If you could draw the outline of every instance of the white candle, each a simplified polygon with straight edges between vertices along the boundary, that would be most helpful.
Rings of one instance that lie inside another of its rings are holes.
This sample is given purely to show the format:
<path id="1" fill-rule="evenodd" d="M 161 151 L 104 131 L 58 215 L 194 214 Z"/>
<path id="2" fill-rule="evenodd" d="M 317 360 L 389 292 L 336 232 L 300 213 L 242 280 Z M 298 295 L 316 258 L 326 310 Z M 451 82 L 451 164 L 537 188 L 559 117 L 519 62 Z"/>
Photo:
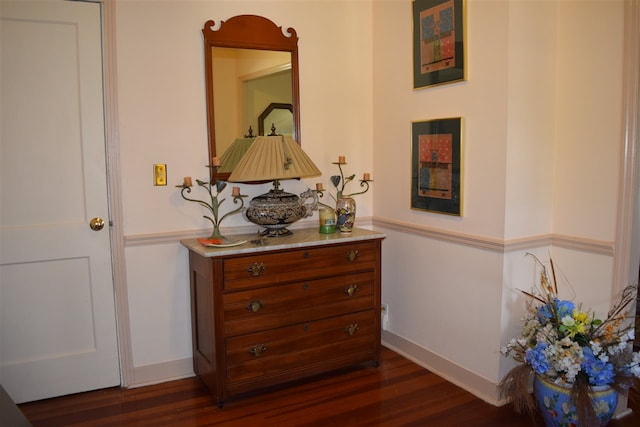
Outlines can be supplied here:
<path id="1" fill-rule="evenodd" d="M 191 187 L 193 185 L 192 182 L 192 178 L 190 177 L 184 177 L 184 179 L 183 186 L 187 187 Z"/>
<path id="2" fill-rule="evenodd" d="M 363 173 L 363 180 L 366 181 L 370 180 L 370 173 Z"/>
<path id="3" fill-rule="evenodd" d="M 240 196 L 240 188 L 238 187 L 233 187 L 232 190 L 232 196 Z"/>

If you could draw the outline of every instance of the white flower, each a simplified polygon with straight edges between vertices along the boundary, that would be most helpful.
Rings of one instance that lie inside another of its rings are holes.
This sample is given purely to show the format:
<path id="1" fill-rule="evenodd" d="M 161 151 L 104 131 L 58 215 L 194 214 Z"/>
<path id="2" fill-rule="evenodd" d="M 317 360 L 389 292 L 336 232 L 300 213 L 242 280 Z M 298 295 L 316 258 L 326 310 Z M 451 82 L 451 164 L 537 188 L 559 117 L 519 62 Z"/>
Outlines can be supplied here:
<path id="1" fill-rule="evenodd" d="M 562 324 L 566 326 L 573 326 L 575 325 L 575 321 L 572 316 L 566 315 L 568 316 L 564 316 L 561 320 L 562 320 Z"/>
<path id="2" fill-rule="evenodd" d="M 626 341 L 622 341 L 617 344 L 611 346 L 608 348 L 608 352 L 610 355 L 614 355 L 622 352 L 626 350 L 628 346 L 627 342 Z"/>
<path id="3" fill-rule="evenodd" d="M 567 338 L 565 338 L 547 347 L 545 355 L 555 371 L 564 373 L 566 377 L 566 381 L 570 383 L 574 382 L 576 377 L 581 369 L 581 360 L 583 356 L 583 351 L 579 344 Z"/>
<path id="4" fill-rule="evenodd" d="M 589 343 L 594 355 L 597 355 L 601 353 L 602 351 L 602 347 L 600 343 L 601 342 L 597 342 L 591 341 Z"/>
<path id="5" fill-rule="evenodd" d="M 610 408 L 608 402 L 605 400 L 595 400 L 594 403 L 595 403 L 594 408 L 595 412 L 599 415 L 604 414 L 609 412 Z"/>
<path id="6" fill-rule="evenodd" d="M 560 340 L 559 339 L 559 343 L 564 347 L 569 348 L 579 348 L 581 347 L 569 337 L 565 337 Z"/>

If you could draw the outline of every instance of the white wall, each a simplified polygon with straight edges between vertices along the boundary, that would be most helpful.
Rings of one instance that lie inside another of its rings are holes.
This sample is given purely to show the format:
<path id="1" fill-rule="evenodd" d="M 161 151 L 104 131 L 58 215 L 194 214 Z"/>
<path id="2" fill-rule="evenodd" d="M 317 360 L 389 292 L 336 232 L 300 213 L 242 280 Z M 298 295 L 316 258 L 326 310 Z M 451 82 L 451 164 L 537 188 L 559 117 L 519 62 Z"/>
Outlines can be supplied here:
<path id="1" fill-rule="evenodd" d="M 604 240 L 613 240 L 615 231 L 615 217 L 613 213 L 617 204 L 621 143 L 623 139 L 622 116 L 622 97 L 623 1 L 617 1 L 559 2 L 558 15 L 562 25 L 558 26 L 558 64 L 557 109 L 558 113 L 555 156 L 556 160 L 554 183 L 554 231 L 564 234 Z M 594 26 L 607 29 L 606 38 L 594 31 Z"/>
<path id="2" fill-rule="evenodd" d="M 417 90 L 412 89 L 411 2 L 374 2 L 374 166 L 377 178 L 374 199 L 374 216 L 417 226 L 500 239 L 504 235 L 507 139 L 508 59 L 508 2 L 467 2 L 467 81 Z M 383 302 L 389 304 L 390 331 L 483 378 L 497 378 L 497 358 L 500 342 L 500 306 L 502 283 L 502 254 L 393 232 L 383 244 Z M 463 117 L 462 166 L 462 215 L 458 217 L 410 209 L 411 122 L 449 117 Z"/>
<path id="3" fill-rule="evenodd" d="M 181 183 L 184 176 L 204 178 L 207 173 L 207 140 L 203 45 L 201 30 L 207 20 L 225 20 L 239 14 L 256 14 L 269 18 L 279 26 L 295 28 L 299 37 L 300 97 L 302 146 L 323 172 L 323 176 L 300 182 L 284 182 L 284 190 L 299 193 L 321 181 L 330 189 L 329 176 L 338 172 L 331 163 L 340 155 L 346 156 L 348 164 L 346 173 L 372 172 L 372 46 L 371 3 L 367 1 L 328 2 L 324 1 L 141 1 L 127 0 L 116 2 L 116 15 L 120 141 L 126 257 L 133 363 L 140 375 L 136 375 L 136 382 L 154 381 L 149 367 L 158 366 L 158 372 L 168 362 L 181 361 L 184 369 L 190 367 L 191 346 L 188 277 L 186 250 L 177 243 L 165 243 L 172 235 L 191 230 L 208 229 L 210 223 L 201 217 L 205 213 L 200 207 L 182 200 L 174 186 Z M 168 183 L 167 187 L 153 187 L 151 166 L 155 163 L 167 163 Z M 366 217 L 372 215 L 371 192 L 357 198 L 359 216 Z M 223 228 L 248 225 L 239 214 L 225 220 Z M 242 185 L 243 194 L 257 195 L 269 189 L 268 184 L 255 187 Z M 315 226 L 318 220 L 315 216 L 309 220 Z"/>
<path id="4" fill-rule="evenodd" d="M 510 3 L 508 9 L 508 25 L 509 40 L 507 64 L 509 72 L 508 79 L 507 118 L 506 199 L 504 237 L 510 239 L 549 233 L 552 228 L 552 211 L 555 132 L 556 122 L 558 116 L 555 105 L 557 89 L 556 75 L 557 61 L 557 6 L 555 2 L 538 2 L 527 1 Z"/>
<path id="5" fill-rule="evenodd" d="M 377 1 L 373 2 L 374 50 L 374 168 L 378 179 L 374 194 L 374 224 L 389 234 L 383 245 L 383 302 L 389 304 L 389 330 L 384 337 L 399 350 L 491 402 L 496 402 L 495 385 L 513 364 L 500 356 L 499 348 L 518 333 L 524 302 L 517 289 L 529 289 L 535 280 L 532 261 L 523 255 L 529 250 L 545 261 L 552 254 L 583 302 L 606 312 L 611 296 L 613 256 L 607 250 L 614 238 L 622 122 L 621 99 L 623 1 L 539 1 L 467 0 L 467 81 L 417 90 L 412 89 L 411 2 Z M 462 167 L 462 216 L 456 217 L 409 209 L 411 121 L 463 116 Z M 593 27 L 610 29 L 605 39 L 594 32 Z M 596 62 L 594 52 L 606 50 Z M 597 250 L 589 251 L 589 242 L 595 242 Z"/>
<path id="6" fill-rule="evenodd" d="M 412 86 L 412 10 L 410 1 L 375 1 L 374 6 L 374 90 L 374 167 L 377 176 L 374 207 L 375 215 L 449 230 L 499 238 L 503 236 L 504 222 L 507 114 L 507 91 L 508 75 L 506 50 L 508 46 L 507 18 L 508 4 L 504 1 L 481 2 L 467 1 L 467 52 L 468 80 L 464 82 L 416 90 Z M 449 117 L 463 117 L 462 173 L 463 177 L 462 218 L 410 210 L 410 182 L 411 122 Z"/>
<path id="7" fill-rule="evenodd" d="M 498 348 L 517 332 L 522 303 L 515 289 L 531 285 L 533 267 L 523 254 L 532 250 L 544 259 L 551 250 L 586 304 L 606 305 L 610 290 L 612 256 L 601 250 L 585 254 L 585 241 L 594 241 L 600 249 L 613 239 L 621 129 L 621 88 L 622 0 L 578 2 L 554 1 L 467 0 L 467 81 L 416 90 L 412 89 L 411 0 L 291 1 L 127 1 L 116 3 L 121 160 L 125 224 L 127 275 L 134 365 L 141 373 L 179 361 L 190 364 L 187 251 L 166 236 L 209 227 L 199 207 L 182 201 L 174 187 L 185 176 L 204 176 L 207 148 L 202 41 L 200 30 L 207 19 L 222 20 L 243 13 L 263 15 L 279 25 L 294 27 L 299 35 L 302 146 L 324 173 L 323 178 L 284 184 L 287 191 L 298 192 L 320 180 L 329 189 L 329 176 L 337 172 L 331 164 L 340 154 L 347 157 L 349 173 L 372 172 L 373 190 L 357 199 L 359 216 L 374 216 L 374 225 L 389 234 L 383 245 L 383 301 L 390 306 L 390 329 L 387 336 L 420 362 L 437 364 L 439 373 L 493 402 L 495 385 L 510 366 L 500 355 Z M 463 116 L 462 215 L 458 217 L 410 209 L 411 122 Z M 152 163 L 167 163 L 169 186 L 152 187 Z M 559 235 L 575 244 L 573 250 L 551 245 Z M 223 228 L 247 224 L 237 215 L 224 223 Z M 258 194 L 269 186 L 243 187 L 243 193 Z M 143 243 L 145 236 L 162 239 L 162 244 Z M 601 60 L 594 63 L 594 52 L 583 47 L 585 39 Z M 592 28 L 606 28 L 606 38 Z"/>

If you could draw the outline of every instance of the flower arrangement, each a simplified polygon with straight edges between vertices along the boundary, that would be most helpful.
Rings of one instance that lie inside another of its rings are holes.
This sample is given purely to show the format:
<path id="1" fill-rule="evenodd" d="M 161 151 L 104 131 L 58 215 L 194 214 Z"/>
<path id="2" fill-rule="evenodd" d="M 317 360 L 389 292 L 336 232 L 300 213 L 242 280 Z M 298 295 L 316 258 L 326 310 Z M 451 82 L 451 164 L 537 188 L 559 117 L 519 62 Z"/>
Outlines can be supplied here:
<path id="1" fill-rule="evenodd" d="M 638 286 L 630 286 L 624 289 L 620 298 L 609 311 L 606 318 L 601 320 L 590 310 L 584 310 L 580 304 L 559 298 L 553 261 L 550 260 L 551 278 L 542 262 L 531 254 L 526 254 L 533 257 L 541 270 L 539 284 L 530 292 L 522 291 L 528 298 L 521 336 L 510 341 L 501 351 L 505 356 L 509 356 L 521 364 L 510 371 L 500 383 L 501 395 L 511 401 L 518 412 L 535 410 L 535 404 L 528 388 L 530 375 L 534 373 L 557 385 L 569 388 L 571 392 L 571 402 L 576 408 L 579 420 L 586 425 L 595 425 L 596 415 L 589 395 L 595 386 L 609 386 L 619 392 L 624 392 L 640 379 L 640 354 L 632 351 L 635 326 L 629 311 L 636 296 Z"/>

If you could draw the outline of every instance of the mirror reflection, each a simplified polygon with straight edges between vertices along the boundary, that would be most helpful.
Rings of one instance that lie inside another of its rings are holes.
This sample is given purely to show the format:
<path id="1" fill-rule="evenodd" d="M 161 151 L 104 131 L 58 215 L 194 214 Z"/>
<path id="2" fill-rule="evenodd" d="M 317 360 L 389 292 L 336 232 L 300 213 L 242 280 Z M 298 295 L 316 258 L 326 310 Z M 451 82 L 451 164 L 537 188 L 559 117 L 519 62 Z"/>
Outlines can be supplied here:
<path id="1" fill-rule="evenodd" d="M 254 15 L 240 15 L 218 23 L 207 21 L 203 27 L 208 128 L 209 132 L 209 157 L 220 157 L 223 163 L 218 170 L 220 179 L 226 179 L 241 156 L 256 136 L 274 134 L 290 135 L 300 145 L 300 126 L 297 34 L 293 28 L 282 28 L 266 18 Z"/>
<path id="2" fill-rule="evenodd" d="M 268 135 L 271 131 L 271 126 L 275 126 L 277 134 L 293 135 L 293 110 L 269 108 L 273 105 L 292 105 L 291 56 L 289 52 L 285 52 L 213 47 L 212 53 L 214 108 L 216 147 L 217 153 L 224 153 L 236 138 L 251 134 L 256 135 Z M 262 114 L 269 110 L 267 117 L 263 118 Z"/>
<path id="3" fill-rule="evenodd" d="M 293 136 L 293 108 L 291 103 L 271 103 L 260 115 L 258 119 L 259 135 L 265 135 L 269 136 L 280 135 L 286 135 Z"/>

